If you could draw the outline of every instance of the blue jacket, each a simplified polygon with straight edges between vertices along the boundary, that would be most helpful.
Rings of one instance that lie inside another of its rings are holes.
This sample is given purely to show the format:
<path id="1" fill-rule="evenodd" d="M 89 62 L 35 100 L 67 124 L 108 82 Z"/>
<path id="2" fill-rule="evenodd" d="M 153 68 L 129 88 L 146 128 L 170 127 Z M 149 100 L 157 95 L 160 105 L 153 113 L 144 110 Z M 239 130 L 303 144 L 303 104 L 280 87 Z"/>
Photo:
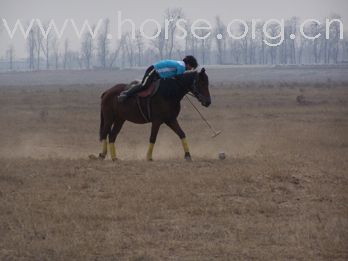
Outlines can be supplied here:
<path id="1" fill-rule="evenodd" d="M 186 69 L 185 64 L 183 61 L 169 60 L 163 60 L 158 62 L 153 65 L 156 71 L 162 79 L 163 78 L 170 78 L 184 73 Z"/>

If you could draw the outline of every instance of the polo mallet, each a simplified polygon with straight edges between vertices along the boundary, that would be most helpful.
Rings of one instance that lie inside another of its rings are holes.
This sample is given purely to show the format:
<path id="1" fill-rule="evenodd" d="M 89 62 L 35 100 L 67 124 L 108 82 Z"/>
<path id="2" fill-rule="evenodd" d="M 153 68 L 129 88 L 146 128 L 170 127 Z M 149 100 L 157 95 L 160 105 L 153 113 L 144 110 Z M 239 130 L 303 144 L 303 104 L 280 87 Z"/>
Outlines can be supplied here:
<path id="1" fill-rule="evenodd" d="M 216 131 L 212 126 L 202 114 L 198 109 L 192 102 L 187 95 L 186 97 L 185 95 L 186 98 L 193 107 L 198 113 L 202 119 L 207 125 L 211 130 L 213 133 L 214 134 L 210 137 L 214 138 L 220 134 L 221 134 L 222 130 Z"/>

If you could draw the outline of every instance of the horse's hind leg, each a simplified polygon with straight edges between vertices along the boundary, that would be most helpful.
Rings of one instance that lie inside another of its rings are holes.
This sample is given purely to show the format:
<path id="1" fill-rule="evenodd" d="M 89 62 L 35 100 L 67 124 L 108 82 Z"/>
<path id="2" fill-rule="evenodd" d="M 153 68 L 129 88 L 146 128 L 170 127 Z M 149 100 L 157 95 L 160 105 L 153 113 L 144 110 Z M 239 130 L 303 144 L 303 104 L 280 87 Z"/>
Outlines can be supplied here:
<path id="1" fill-rule="evenodd" d="M 99 155 L 99 159 L 105 159 L 105 158 L 107 154 L 107 138 L 110 132 L 112 124 L 112 119 L 108 117 L 104 117 L 103 112 L 101 115 L 100 138 L 100 140 L 102 144 L 102 151 Z"/>
<path id="2" fill-rule="evenodd" d="M 115 141 L 125 121 L 123 120 L 115 120 L 112 128 L 109 134 L 109 146 L 111 159 L 114 161 L 117 160 L 116 154 Z"/>
<path id="3" fill-rule="evenodd" d="M 184 132 L 181 128 L 177 120 L 176 118 L 175 120 L 168 122 L 165 123 L 178 135 L 181 140 L 183 148 L 185 153 L 184 157 L 187 161 L 191 161 L 191 156 L 189 150 L 188 144 L 186 138 L 186 136 Z"/>

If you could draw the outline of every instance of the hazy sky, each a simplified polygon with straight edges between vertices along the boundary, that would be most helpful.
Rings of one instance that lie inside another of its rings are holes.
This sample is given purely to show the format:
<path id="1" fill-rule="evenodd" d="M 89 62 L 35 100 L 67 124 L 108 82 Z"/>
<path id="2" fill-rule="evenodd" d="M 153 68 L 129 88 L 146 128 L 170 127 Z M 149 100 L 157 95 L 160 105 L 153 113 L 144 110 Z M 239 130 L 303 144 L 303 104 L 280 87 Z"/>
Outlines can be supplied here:
<path id="1" fill-rule="evenodd" d="M 303 18 L 314 18 L 321 19 L 326 17 L 333 13 L 339 13 L 343 18 L 344 25 L 348 28 L 348 0 L 240 0 L 216 0 L 210 1 L 198 0 L 150 0 L 146 1 L 124 0 L 120 1 L 116 0 L 100 0 L 96 1 L 80 0 L 0 0 L 0 17 L 6 19 L 12 27 L 16 19 L 20 19 L 23 21 L 28 21 L 33 18 L 39 18 L 44 21 L 48 19 L 55 19 L 58 25 L 68 18 L 74 18 L 77 22 L 81 22 L 85 19 L 89 19 L 92 23 L 99 19 L 108 17 L 112 19 L 117 17 L 117 11 L 122 11 L 124 18 L 130 18 L 138 25 L 147 18 L 151 18 L 161 21 L 164 10 L 169 7 L 181 7 L 187 17 L 191 20 L 202 18 L 209 20 L 213 23 L 216 15 L 221 16 L 224 21 L 230 21 L 237 18 L 244 19 L 259 18 L 263 19 L 278 18 L 288 18 L 293 16 L 297 16 Z M 17 36 L 12 41 L 16 49 L 16 57 L 22 57 L 26 55 L 25 50 L 25 44 L 23 38 Z M 3 56 L 5 51 L 11 42 L 2 29 L 0 36 L 0 57 Z"/>

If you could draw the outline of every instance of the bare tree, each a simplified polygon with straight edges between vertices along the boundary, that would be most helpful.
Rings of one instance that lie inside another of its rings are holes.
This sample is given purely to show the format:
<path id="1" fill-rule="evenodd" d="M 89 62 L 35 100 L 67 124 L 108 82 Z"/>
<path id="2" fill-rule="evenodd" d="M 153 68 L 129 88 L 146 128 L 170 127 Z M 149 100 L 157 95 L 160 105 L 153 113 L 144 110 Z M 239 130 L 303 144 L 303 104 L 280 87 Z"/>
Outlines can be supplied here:
<path id="1" fill-rule="evenodd" d="M 123 48 L 126 53 L 128 59 L 128 63 L 130 67 L 132 67 L 134 66 L 135 50 L 134 52 L 135 46 L 135 45 L 132 40 L 130 32 L 125 35 L 125 45 L 124 43 Z"/>
<path id="2" fill-rule="evenodd" d="M 4 24 L 0 23 L 0 36 L 3 30 L 3 25 Z"/>
<path id="3" fill-rule="evenodd" d="M 30 70 L 34 70 L 35 68 L 35 50 L 36 46 L 35 35 L 36 37 L 35 30 L 33 29 L 31 29 L 28 35 L 28 38 L 26 39 L 27 43 L 27 47 L 28 57 L 29 68 Z"/>
<path id="4" fill-rule="evenodd" d="M 99 35 L 97 47 L 98 52 L 98 56 L 100 64 L 103 69 L 105 69 L 107 65 L 107 58 L 109 55 L 109 48 L 110 40 L 108 37 L 109 33 L 110 21 L 111 20 L 107 19 L 104 22 L 104 26 L 102 31 Z"/>
<path id="5" fill-rule="evenodd" d="M 164 56 L 163 52 L 165 47 L 165 38 L 164 27 L 162 27 L 159 36 L 152 40 L 152 44 L 157 51 L 158 53 L 158 58 L 162 60 Z"/>
<path id="6" fill-rule="evenodd" d="M 337 64 L 338 62 L 339 52 L 340 32 L 340 26 L 337 22 L 333 22 L 330 27 L 329 30 L 330 37 L 329 42 L 329 56 L 328 61 L 330 64 L 330 57 L 334 64 Z M 334 14 L 330 16 L 330 20 L 335 19 L 341 20 L 341 16 L 337 14 Z"/>
<path id="7" fill-rule="evenodd" d="M 144 44 L 142 37 L 139 31 L 137 31 L 136 36 L 136 42 L 138 58 L 138 66 L 141 66 L 142 64 L 142 60 Z"/>
<path id="8" fill-rule="evenodd" d="M 165 29 L 167 29 L 167 38 L 165 42 L 166 57 L 170 59 L 172 58 L 173 50 L 175 42 L 175 38 L 176 24 L 179 19 L 183 18 L 183 12 L 181 8 L 167 8 L 165 12 L 165 17 L 168 22 L 166 27 L 165 25 Z"/>
<path id="9" fill-rule="evenodd" d="M 249 43 L 249 49 L 248 56 L 249 54 L 248 63 L 251 64 L 255 64 L 256 62 L 256 53 L 257 45 L 258 43 L 253 38 L 251 34 L 248 35 Z M 249 28 L 251 28 L 252 24 L 250 21 L 247 23 Z"/>
<path id="10" fill-rule="evenodd" d="M 290 24 L 291 29 L 290 33 L 295 36 L 295 39 L 292 39 L 291 43 L 290 41 L 290 58 L 291 64 L 296 64 L 296 39 L 295 41 L 297 34 L 297 26 L 299 23 L 299 18 L 297 17 L 292 17 L 289 22 Z"/>
<path id="11" fill-rule="evenodd" d="M 216 38 L 217 55 L 217 58 L 218 64 L 222 64 L 224 63 L 225 47 L 226 49 L 225 38 L 225 27 L 222 21 L 218 15 L 215 20 L 216 21 L 215 30 L 215 35 L 218 36 L 218 35 L 222 37 Z"/>
<path id="12" fill-rule="evenodd" d="M 188 54 L 192 55 L 196 55 L 198 47 L 198 39 L 190 33 L 189 33 L 186 38 L 185 41 L 185 53 Z M 190 32 L 191 28 L 191 23 L 189 22 L 185 24 L 185 30 L 188 32 Z"/>
<path id="13" fill-rule="evenodd" d="M 241 41 L 242 45 L 243 61 L 244 64 L 248 64 L 248 47 L 249 41 L 248 37 L 244 37 Z M 243 25 L 239 25 L 239 30 L 240 34 L 242 31 L 243 33 L 244 27 Z"/>
<path id="14" fill-rule="evenodd" d="M 202 29 L 198 30 L 197 30 L 196 34 L 201 38 L 204 38 L 202 39 L 197 39 L 197 40 L 199 44 L 199 51 L 201 58 L 201 60 L 202 64 L 206 64 L 208 62 L 209 58 L 209 54 L 211 50 L 212 37 L 210 34 L 207 38 L 207 31 Z M 199 24 L 198 26 L 200 26 Z"/>
<path id="15" fill-rule="evenodd" d="M 6 52 L 6 56 L 9 62 L 9 70 L 12 71 L 13 69 L 13 65 L 15 57 L 15 50 L 13 45 L 10 45 L 7 51 Z"/>
<path id="16" fill-rule="evenodd" d="M 297 55 L 297 59 L 296 59 L 298 64 L 303 64 L 303 51 L 305 43 L 305 39 L 302 37 L 298 37 L 297 42 L 296 40 L 297 44 L 297 51 L 298 49 Z"/>
<path id="17" fill-rule="evenodd" d="M 348 41 L 346 38 L 343 44 L 343 50 L 344 48 L 343 55 L 343 60 L 346 64 L 348 61 Z"/>
<path id="18" fill-rule="evenodd" d="M 50 67 L 50 62 L 49 64 L 50 58 L 50 54 L 51 42 L 53 37 L 51 31 L 47 34 L 47 36 L 46 38 L 42 37 L 43 39 L 41 41 L 41 47 L 46 59 L 46 69 L 48 70 Z"/>
<path id="19" fill-rule="evenodd" d="M 83 40 L 81 44 L 81 58 L 82 62 L 85 66 L 86 69 L 90 69 L 91 67 L 91 62 L 93 54 L 94 45 L 93 43 L 93 39 L 90 33 L 88 32 L 86 32 L 83 37 Z"/>
<path id="20" fill-rule="evenodd" d="M 59 41 L 56 36 L 52 40 L 52 44 L 53 56 L 54 60 L 55 70 L 57 70 L 59 66 Z"/>
<path id="21" fill-rule="evenodd" d="M 319 40 L 317 39 L 316 39 L 312 40 L 312 42 L 314 63 L 317 64 L 319 63 L 320 56 L 319 53 Z M 311 23 L 310 26 L 310 31 L 312 36 L 314 36 L 318 34 L 321 30 L 320 26 L 316 23 Z"/>
<path id="22" fill-rule="evenodd" d="M 35 41 L 37 60 L 37 70 L 40 70 L 41 51 L 42 45 L 42 41 L 43 37 L 40 29 L 37 25 L 35 28 L 34 26 L 35 34 Z"/>
<path id="23" fill-rule="evenodd" d="M 69 47 L 69 43 L 68 39 L 66 39 L 64 45 L 63 63 L 63 69 L 66 70 L 68 61 Z"/>
<path id="24" fill-rule="evenodd" d="M 3 30 L 3 23 L 0 23 L 0 38 Z M 2 41 L 0 41 L 0 48 L 1 50 L 1 45 Z"/>
<path id="25" fill-rule="evenodd" d="M 119 56 L 121 49 L 122 49 L 125 42 L 125 35 L 122 35 L 122 36 L 120 40 L 116 46 L 115 50 L 114 51 L 110 56 L 110 61 L 109 66 L 110 70 L 113 66 L 116 60 Z"/>
<path id="26" fill-rule="evenodd" d="M 231 38 L 231 39 L 228 40 L 229 50 L 230 56 L 230 60 L 232 64 L 240 64 L 240 56 L 241 54 L 240 41 L 236 40 Z"/>
<path id="27" fill-rule="evenodd" d="M 271 37 L 275 37 L 280 34 L 279 33 L 281 29 L 280 25 L 277 23 L 271 23 L 268 27 L 268 33 Z M 275 47 L 276 46 L 269 46 L 268 49 L 271 60 L 271 64 L 276 64 L 277 62 L 277 52 L 279 48 L 279 46 Z M 276 39 L 271 39 L 270 43 L 274 44 L 276 43 Z"/>
<path id="28" fill-rule="evenodd" d="M 253 47 L 254 49 L 253 54 L 254 58 L 253 63 L 260 64 L 264 64 L 265 62 L 265 46 L 264 39 L 263 28 L 264 22 L 256 23 L 255 38 L 253 41 Z"/>

